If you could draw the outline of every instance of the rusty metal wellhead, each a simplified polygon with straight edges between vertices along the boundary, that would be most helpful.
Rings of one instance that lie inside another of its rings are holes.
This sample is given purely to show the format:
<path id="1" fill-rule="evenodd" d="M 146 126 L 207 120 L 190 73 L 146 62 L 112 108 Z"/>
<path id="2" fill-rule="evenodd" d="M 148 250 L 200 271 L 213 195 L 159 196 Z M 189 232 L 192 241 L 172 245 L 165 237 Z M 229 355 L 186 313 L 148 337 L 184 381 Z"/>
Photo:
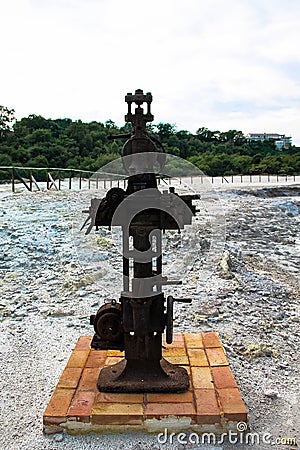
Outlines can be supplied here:
<path id="1" fill-rule="evenodd" d="M 123 247 L 123 289 L 119 301 L 111 300 L 100 307 L 96 314 L 91 316 L 91 322 L 95 331 L 91 345 L 92 349 L 117 349 L 125 352 L 125 358 L 117 364 L 103 368 L 100 373 L 97 386 L 100 391 L 113 392 L 183 392 L 189 388 L 189 378 L 185 369 L 170 363 L 162 357 L 162 334 L 166 331 L 166 342 L 170 344 L 173 339 L 173 302 L 191 303 L 191 299 L 175 299 L 171 294 L 166 299 L 162 290 L 164 285 L 180 284 L 180 281 L 171 281 L 162 275 L 162 231 L 167 230 L 180 230 L 192 223 L 192 218 L 196 213 L 196 208 L 192 201 L 200 197 L 194 194 L 178 195 L 171 186 L 168 191 L 159 191 L 157 183 L 157 172 L 163 169 L 166 159 L 164 154 L 159 152 L 156 145 L 161 143 L 147 132 L 146 124 L 154 119 L 151 110 L 152 95 L 139 89 L 124 96 L 129 108 L 124 120 L 132 124 L 131 134 L 113 135 L 112 138 L 128 138 L 123 147 L 122 160 L 126 174 L 127 184 L 126 190 L 116 187 L 111 188 L 103 199 L 93 199 L 89 211 L 91 222 L 87 232 L 94 227 L 113 226 L 121 226 Z M 142 103 L 146 103 L 147 109 L 144 114 Z M 133 103 L 136 107 L 132 113 Z"/>

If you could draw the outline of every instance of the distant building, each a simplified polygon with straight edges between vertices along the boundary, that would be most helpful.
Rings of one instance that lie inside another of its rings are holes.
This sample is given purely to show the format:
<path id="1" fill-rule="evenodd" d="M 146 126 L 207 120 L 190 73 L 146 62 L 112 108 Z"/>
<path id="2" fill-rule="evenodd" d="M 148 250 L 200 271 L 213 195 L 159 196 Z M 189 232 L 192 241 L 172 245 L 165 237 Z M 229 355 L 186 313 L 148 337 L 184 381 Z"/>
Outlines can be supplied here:
<path id="1" fill-rule="evenodd" d="M 271 140 L 275 142 L 275 144 L 279 150 L 284 149 L 290 148 L 292 144 L 292 138 L 288 137 L 283 134 L 273 133 L 248 133 L 245 138 L 249 141 L 260 141 L 262 142 L 266 140 Z"/>

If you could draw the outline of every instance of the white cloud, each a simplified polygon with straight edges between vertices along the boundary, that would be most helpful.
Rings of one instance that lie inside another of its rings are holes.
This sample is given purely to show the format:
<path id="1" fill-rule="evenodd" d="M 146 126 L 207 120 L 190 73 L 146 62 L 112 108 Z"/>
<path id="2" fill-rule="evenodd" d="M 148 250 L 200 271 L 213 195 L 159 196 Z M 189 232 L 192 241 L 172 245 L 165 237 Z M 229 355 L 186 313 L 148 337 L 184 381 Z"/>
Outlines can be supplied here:
<path id="1" fill-rule="evenodd" d="M 41 114 L 47 117 L 66 117 L 105 121 L 109 117 L 121 125 L 126 109 L 124 98 L 126 92 L 139 88 L 152 91 L 154 98 L 153 109 L 156 121 L 168 121 L 193 132 L 202 125 L 217 129 L 238 128 L 246 132 L 266 127 L 272 131 L 289 132 L 300 146 L 299 110 L 300 88 L 295 68 L 300 67 L 298 44 L 300 40 L 300 3 L 296 0 L 283 1 L 277 0 L 185 0 L 153 0 L 148 5 L 136 0 L 88 0 L 84 2 L 77 0 L 12 0 L 2 4 L 2 35 L 6 37 L 6 44 L 2 52 L 2 69 L 0 75 L 0 103 L 15 108 L 19 117 L 32 113 Z"/>

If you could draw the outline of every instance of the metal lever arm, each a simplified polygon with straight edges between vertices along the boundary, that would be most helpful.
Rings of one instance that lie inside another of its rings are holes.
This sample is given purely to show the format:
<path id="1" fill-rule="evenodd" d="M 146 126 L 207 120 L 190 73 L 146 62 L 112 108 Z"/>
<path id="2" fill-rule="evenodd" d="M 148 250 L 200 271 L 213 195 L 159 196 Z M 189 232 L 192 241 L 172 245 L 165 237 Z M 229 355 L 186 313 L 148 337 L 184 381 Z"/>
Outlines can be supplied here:
<path id="1" fill-rule="evenodd" d="M 180 285 L 182 284 L 182 280 L 168 280 L 167 277 L 161 277 L 160 281 L 157 281 L 156 284 L 160 286 L 173 285 Z"/>
<path id="2" fill-rule="evenodd" d="M 171 295 L 167 297 L 167 310 L 166 317 L 167 321 L 166 328 L 166 340 L 167 344 L 171 344 L 173 340 L 173 306 L 174 302 L 191 303 L 192 299 L 188 298 L 184 299 L 173 299 L 175 298 Z"/>

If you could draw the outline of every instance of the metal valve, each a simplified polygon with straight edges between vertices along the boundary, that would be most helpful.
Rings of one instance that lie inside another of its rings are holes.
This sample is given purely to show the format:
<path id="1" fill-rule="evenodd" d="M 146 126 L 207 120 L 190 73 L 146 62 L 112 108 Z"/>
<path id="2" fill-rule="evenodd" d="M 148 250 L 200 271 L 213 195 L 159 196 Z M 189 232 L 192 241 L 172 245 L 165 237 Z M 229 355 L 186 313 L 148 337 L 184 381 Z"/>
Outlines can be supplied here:
<path id="1" fill-rule="evenodd" d="M 132 128 L 130 133 L 112 136 L 112 138 L 127 138 L 122 151 L 122 161 L 127 181 L 124 185 L 124 190 L 118 187 L 111 187 L 103 199 L 92 199 L 89 214 L 87 235 L 92 228 L 118 226 L 122 226 L 123 260 L 123 288 L 119 303 L 114 300 L 101 306 L 96 314 L 90 317 L 95 331 L 90 347 L 96 350 L 111 349 L 124 350 L 125 359 L 113 365 L 101 369 L 97 384 L 98 390 L 106 392 L 185 392 L 189 386 L 189 375 L 184 368 L 169 362 L 162 356 L 162 335 L 166 329 L 166 343 L 172 343 L 173 333 L 173 301 L 190 303 L 192 299 L 175 299 L 169 295 L 166 301 L 163 291 L 164 286 L 181 284 L 181 280 L 168 280 L 162 273 L 162 233 L 166 230 L 183 230 L 186 225 L 191 225 L 196 208 L 192 201 L 200 197 L 196 194 L 178 195 L 172 186 L 167 192 L 162 192 L 158 189 L 157 178 L 164 173 L 167 155 L 157 151 L 156 144 L 160 144 L 155 137 L 148 134 L 147 123 L 154 120 L 151 110 L 152 95 L 137 89 L 134 94 L 128 93 L 125 99 L 128 105 L 128 111 L 124 120 L 131 123 Z M 143 102 L 146 106 L 144 113 Z"/>

